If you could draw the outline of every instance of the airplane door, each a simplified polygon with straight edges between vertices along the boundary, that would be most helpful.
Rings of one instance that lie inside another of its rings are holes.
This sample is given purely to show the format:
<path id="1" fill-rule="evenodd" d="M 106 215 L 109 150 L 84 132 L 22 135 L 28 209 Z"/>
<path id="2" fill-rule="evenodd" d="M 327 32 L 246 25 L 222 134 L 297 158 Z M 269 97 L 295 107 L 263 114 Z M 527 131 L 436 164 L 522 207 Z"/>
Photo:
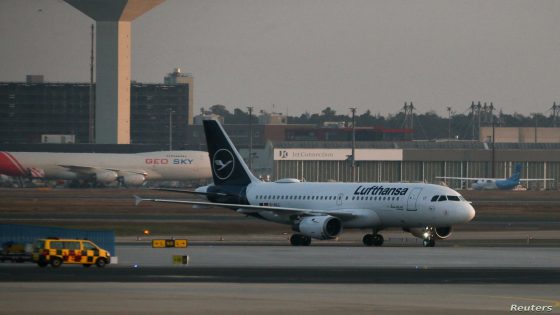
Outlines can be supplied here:
<path id="1" fill-rule="evenodd" d="M 337 197 L 337 206 L 341 206 L 342 204 L 342 200 L 344 196 L 344 194 L 343 193 L 339 193 Z"/>
<path id="2" fill-rule="evenodd" d="M 407 201 L 407 210 L 410 211 L 416 211 L 417 209 L 417 200 L 422 189 L 423 188 L 414 188 L 410 194 L 409 195 Z"/>

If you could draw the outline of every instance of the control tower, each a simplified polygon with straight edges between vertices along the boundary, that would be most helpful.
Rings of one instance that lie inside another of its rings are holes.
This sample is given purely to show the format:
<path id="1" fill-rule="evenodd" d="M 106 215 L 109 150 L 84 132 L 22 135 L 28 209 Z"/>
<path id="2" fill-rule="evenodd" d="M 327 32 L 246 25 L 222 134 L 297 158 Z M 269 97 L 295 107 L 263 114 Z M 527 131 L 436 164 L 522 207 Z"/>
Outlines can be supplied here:
<path id="1" fill-rule="evenodd" d="M 131 61 L 131 21 L 163 2 L 165 0 L 64 0 L 69 4 L 96 21 L 97 30 L 96 43 L 96 96 L 95 135 L 96 143 L 107 144 L 130 144 L 130 93 Z"/>

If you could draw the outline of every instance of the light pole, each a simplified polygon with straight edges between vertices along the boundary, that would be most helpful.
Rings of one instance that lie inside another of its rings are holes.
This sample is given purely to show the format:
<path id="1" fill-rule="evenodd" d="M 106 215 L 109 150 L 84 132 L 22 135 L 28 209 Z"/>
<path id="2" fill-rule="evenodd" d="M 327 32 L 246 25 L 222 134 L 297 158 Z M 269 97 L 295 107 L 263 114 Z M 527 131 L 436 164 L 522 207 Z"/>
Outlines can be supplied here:
<path id="1" fill-rule="evenodd" d="M 169 110 L 169 151 L 172 151 L 172 117 L 173 113 L 175 113 L 170 107 Z"/>
<path id="2" fill-rule="evenodd" d="M 252 106 L 248 106 L 247 108 L 249 113 L 249 169 L 252 173 L 252 142 L 253 138 L 252 125 L 252 112 L 253 108 Z"/>
<path id="3" fill-rule="evenodd" d="M 350 109 L 352 113 L 352 148 L 351 159 L 352 177 L 352 181 L 355 182 L 356 180 L 356 173 L 355 154 L 355 115 L 356 109 L 357 108 L 354 107 L 350 108 Z"/>
<path id="4" fill-rule="evenodd" d="M 452 109 L 451 107 L 447 107 L 448 115 L 448 140 L 452 139 L 451 138 L 451 123 Z"/>

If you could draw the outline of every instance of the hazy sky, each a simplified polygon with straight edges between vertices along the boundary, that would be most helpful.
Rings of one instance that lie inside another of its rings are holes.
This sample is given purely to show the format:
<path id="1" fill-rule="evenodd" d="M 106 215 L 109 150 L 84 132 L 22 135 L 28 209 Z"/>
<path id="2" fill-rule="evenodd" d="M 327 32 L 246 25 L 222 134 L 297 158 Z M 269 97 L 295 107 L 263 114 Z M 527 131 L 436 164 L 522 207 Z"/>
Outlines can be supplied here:
<path id="1" fill-rule="evenodd" d="M 230 110 L 252 106 L 270 111 L 275 103 L 276 110 L 294 115 L 307 111 L 313 114 L 330 105 L 340 113 L 348 113 L 347 107 L 358 107 L 358 114 L 368 109 L 375 113 L 396 113 L 406 101 L 413 101 L 419 113 L 434 110 L 444 116 L 447 105 L 462 114 L 473 100 L 487 101 L 509 113 L 516 111 L 523 114 L 548 111 L 554 101 L 560 101 L 560 1 L 468 0 L 463 1 L 441 0 L 406 1 L 340 0 L 168 0 L 132 23 L 132 78 L 140 83 L 163 82 L 163 76 L 177 66 L 195 76 L 195 110 L 217 104 L 227 105 Z M 0 81 L 23 81 L 26 74 L 44 74 L 47 81 L 89 82 L 90 19 L 61 0 L 0 0 Z"/>

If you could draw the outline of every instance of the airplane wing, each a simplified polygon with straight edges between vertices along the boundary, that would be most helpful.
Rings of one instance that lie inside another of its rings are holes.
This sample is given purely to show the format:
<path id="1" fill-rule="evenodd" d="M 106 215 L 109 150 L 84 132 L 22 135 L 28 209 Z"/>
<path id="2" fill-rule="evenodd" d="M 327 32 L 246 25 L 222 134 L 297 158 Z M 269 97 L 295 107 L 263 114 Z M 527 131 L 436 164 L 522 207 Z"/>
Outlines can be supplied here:
<path id="1" fill-rule="evenodd" d="M 307 216 L 326 215 L 330 215 L 338 217 L 342 219 L 349 219 L 357 216 L 350 210 L 336 210 L 328 211 L 330 210 L 321 211 L 306 209 L 282 207 L 267 206 L 245 205 L 223 203 L 219 203 L 196 201 L 165 199 L 143 198 L 135 195 L 135 204 L 138 205 L 143 201 L 147 201 L 169 203 L 175 203 L 195 205 L 212 206 L 237 209 L 236 211 L 243 214 L 257 213 L 261 211 L 269 211 L 281 215 L 302 215 Z"/>
<path id="2" fill-rule="evenodd" d="M 88 174 L 93 174 L 98 172 L 99 171 L 113 171 L 119 173 L 129 173 L 143 175 L 145 176 L 149 174 L 145 171 L 141 170 L 129 170 L 121 169 L 107 168 L 90 166 L 76 165 L 58 165 L 58 166 L 66 168 L 70 171 L 77 173 Z"/>
<path id="3" fill-rule="evenodd" d="M 182 193 L 200 195 L 209 196 L 221 196 L 225 197 L 226 196 L 230 196 L 229 194 L 216 192 L 202 192 L 190 190 L 186 190 L 169 188 L 152 188 L 151 190 L 174 192 Z"/>

